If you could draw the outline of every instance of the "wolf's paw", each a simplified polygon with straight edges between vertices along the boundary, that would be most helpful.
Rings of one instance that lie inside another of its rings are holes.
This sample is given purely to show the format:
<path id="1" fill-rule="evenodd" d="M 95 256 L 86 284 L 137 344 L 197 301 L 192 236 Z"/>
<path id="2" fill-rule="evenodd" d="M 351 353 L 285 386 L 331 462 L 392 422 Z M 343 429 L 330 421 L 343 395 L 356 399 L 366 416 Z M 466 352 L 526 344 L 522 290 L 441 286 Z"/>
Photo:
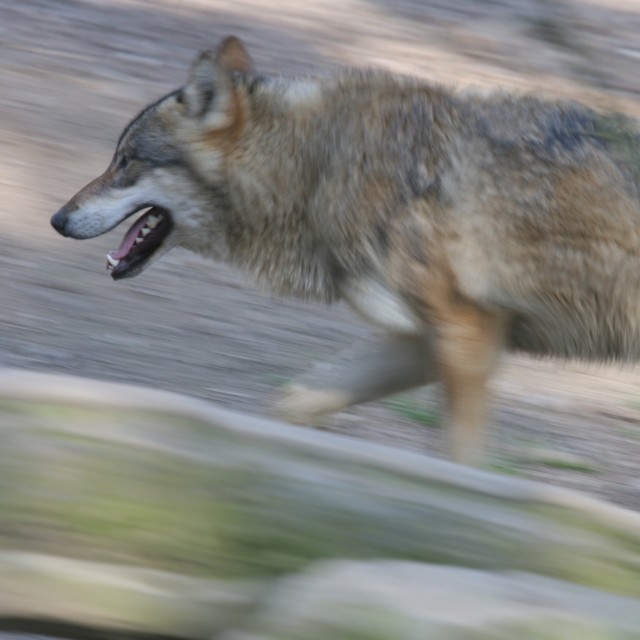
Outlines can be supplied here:
<path id="1" fill-rule="evenodd" d="M 346 394 L 337 390 L 325 390 L 311 389 L 302 385 L 293 383 L 286 386 L 282 391 L 279 398 L 274 402 L 272 409 L 274 416 L 294 424 L 313 426 L 317 426 L 322 415 L 339 410 L 348 404 L 348 399 Z"/>

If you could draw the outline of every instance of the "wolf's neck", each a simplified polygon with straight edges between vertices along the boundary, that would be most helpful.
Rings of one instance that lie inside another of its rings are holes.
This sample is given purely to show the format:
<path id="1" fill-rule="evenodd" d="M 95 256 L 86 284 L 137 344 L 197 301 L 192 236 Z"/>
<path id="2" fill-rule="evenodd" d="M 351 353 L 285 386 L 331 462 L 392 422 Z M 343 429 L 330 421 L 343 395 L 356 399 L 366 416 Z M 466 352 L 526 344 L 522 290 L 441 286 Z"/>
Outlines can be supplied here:
<path id="1" fill-rule="evenodd" d="M 318 182 L 317 167 L 310 166 L 308 156 L 309 140 L 304 141 L 293 129 L 279 132 L 278 139 L 267 140 L 262 148 L 253 149 L 250 160 L 229 176 L 229 208 L 226 223 L 227 246 L 230 260 L 260 283 L 265 285 L 276 294 L 329 302 L 339 297 L 341 284 L 345 274 L 327 237 L 317 225 L 317 217 L 312 212 Z"/>
<path id="2" fill-rule="evenodd" d="M 320 86 L 312 84 L 291 86 L 283 92 L 266 88 L 264 93 L 254 98 L 253 113 L 242 149 L 231 158 L 227 167 L 229 204 L 226 222 L 229 258 L 278 293 L 327 301 L 337 299 L 348 281 L 375 272 L 380 249 L 376 243 L 383 242 L 390 215 L 412 199 L 425 197 L 435 182 L 420 156 L 433 144 L 432 101 L 444 101 L 435 90 L 417 89 L 408 81 L 397 81 L 385 75 L 348 74 Z M 398 135 L 385 135 L 390 122 L 396 122 Z M 398 97 L 402 91 L 412 92 L 406 106 Z"/>

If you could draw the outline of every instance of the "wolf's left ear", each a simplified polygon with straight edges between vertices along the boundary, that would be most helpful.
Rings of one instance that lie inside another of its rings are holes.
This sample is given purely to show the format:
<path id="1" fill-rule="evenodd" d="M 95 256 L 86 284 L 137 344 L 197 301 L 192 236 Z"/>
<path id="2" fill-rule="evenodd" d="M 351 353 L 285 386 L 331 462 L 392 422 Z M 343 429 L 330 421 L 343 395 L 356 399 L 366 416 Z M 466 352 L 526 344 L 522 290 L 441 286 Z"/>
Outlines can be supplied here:
<path id="1" fill-rule="evenodd" d="M 185 106 L 187 114 L 194 117 L 200 117 L 212 112 L 222 112 L 228 107 L 233 89 L 232 75 L 237 73 L 244 74 L 251 74 L 254 70 L 254 65 L 241 40 L 234 36 L 228 36 L 221 44 L 217 51 L 208 50 L 197 56 L 191 67 L 189 78 L 180 95 L 180 100 Z"/>
<path id="2" fill-rule="evenodd" d="M 188 81 L 180 93 L 180 102 L 184 104 L 188 115 L 193 116 L 202 116 L 207 112 L 216 93 L 220 72 L 217 67 L 216 56 L 213 51 L 207 50 L 197 56 L 190 69 Z"/>

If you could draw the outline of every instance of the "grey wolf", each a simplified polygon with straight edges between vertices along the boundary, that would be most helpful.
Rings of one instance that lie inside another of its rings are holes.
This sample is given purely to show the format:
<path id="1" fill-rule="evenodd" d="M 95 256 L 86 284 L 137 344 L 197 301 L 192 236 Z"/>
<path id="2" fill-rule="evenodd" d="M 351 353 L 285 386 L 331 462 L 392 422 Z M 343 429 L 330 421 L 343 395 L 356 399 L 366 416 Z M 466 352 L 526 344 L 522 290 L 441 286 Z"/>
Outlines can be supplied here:
<path id="1" fill-rule="evenodd" d="M 135 276 L 176 245 L 236 266 L 277 294 L 327 302 L 343 300 L 386 335 L 371 352 L 353 354 L 314 388 L 302 380 L 289 385 L 278 405 L 283 414 L 298 421 L 414 386 L 440 381 L 446 394 L 453 458 L 473 463 L 480 455 L 489 402 L 487 384 L 503 350 L 514 350 L 536 355 L 597 360 L 637 360 L 640 354 L 640 130 L 636 122 L 620 115 L 599 113 L 579 104 L 497 93 L 480 96 L 377 70 L 343 70 L 326 77 L 283 78 L 260 75 L 241 40 L 230 36 L 214 51 L 196 57 L 185 85 L 144 109 L 123 131 L 106 172 L 87 185 L 52 217 L 52 224 L 62 235 L 82 239 L 105 233 L 136 213 L 143 212 L 107 259 L 113 279 Z"/>

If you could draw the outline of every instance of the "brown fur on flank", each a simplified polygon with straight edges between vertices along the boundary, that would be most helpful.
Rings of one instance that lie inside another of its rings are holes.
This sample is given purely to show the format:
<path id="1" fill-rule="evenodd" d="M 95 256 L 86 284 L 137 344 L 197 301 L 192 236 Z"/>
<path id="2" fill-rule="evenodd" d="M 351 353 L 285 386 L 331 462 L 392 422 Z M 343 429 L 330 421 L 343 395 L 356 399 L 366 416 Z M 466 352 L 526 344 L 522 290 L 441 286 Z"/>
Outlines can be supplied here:
<path id="1" fill-rule="evenodd" d="M 282 412 L 298 420 L 423 382 L 442 381 L 449 400 L 453 449 L 456 459 L 469 461 L 478 455 L 487 409 L 487 382 L 503 349 L 570 358 L 637 360 L 640 355 L 640 130 L 635 122 L 618 115 L 601 114 L 578 104 L 547 101 L 529 96 L 456 94 L 443 87 L 381 71 L 344 70 L 330 77 L 289 79 L 260 77 L 240 40 L 231 37 L 215 53 L 205 53 L 194 62 L 187 85 L 142 112 L 123 133 L 108 173 L 110 181 L 128 183 L 125 168 L 116 170 L 122 157 L 138 154 L 136 171 L 146 176 L 140 191 L 153 196 L 170 216 L 174 228 L 163 244 L 164 250 L 177 245 L 235 264 L 276 293 L 329 302 L 343 298 L 360 314 L 390 334 L 378 360 L 367 359 L 368 374 L 357 361 L 339 386 L 326 381 L 316 390 L 304 384 L 291 385 L 280 405 Z M 67 236 L 84 237 L 108 230 L 124 216 L 119 209 L 96 224 L 92 210 L 95 187 L 82 191 L 52 219 L 55 227 Z M 361 373 L 369 382 L 364 389 L 358 381 Z M 395 362 L 392 374 L 385 368 L 385 362 Z"/>

